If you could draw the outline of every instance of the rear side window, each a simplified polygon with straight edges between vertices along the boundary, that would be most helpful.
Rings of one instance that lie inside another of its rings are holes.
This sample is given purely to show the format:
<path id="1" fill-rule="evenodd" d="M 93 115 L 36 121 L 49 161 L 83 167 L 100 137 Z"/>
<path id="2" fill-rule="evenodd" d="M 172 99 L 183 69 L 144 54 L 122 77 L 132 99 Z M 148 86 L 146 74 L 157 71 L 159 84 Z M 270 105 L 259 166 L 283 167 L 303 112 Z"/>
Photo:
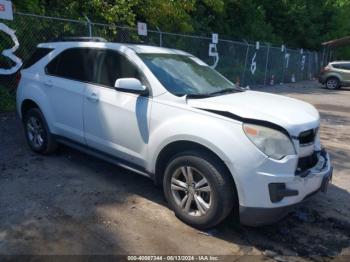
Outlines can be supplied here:
<path id="1" fill-rule="evenodd" d="M 29 68 L 30 67 L 36 63 L 52 51 L 54 49 L 48 48 L 37 48 L 36 50 L 29 59 L 24 62 L 23 69 Z"/>
<path id="2" fill-rule="evenodd" d="M 350 70 L 350 63 L 348 64 L 343 63 L 341 64 L 333 64 L 333 67 L 339 69 Z"/>
<path id="3" fill-rule="evenodd" d="M 94 65 L 96 61 L 97 51 L 93 49 L 85 48 L 73 48 L 64 51 L 51 61 L 46 68 L 46 72 L 51 75 L 84 82 L 92 82 L 94 73 Z"/>

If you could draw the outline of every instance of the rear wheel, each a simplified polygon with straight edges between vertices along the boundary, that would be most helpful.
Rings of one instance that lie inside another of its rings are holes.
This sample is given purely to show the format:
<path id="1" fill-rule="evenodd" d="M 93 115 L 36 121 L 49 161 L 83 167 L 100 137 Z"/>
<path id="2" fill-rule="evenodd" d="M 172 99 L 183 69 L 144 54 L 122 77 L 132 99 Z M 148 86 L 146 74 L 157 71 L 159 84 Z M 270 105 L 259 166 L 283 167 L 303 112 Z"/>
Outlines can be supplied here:
<path id="1" fill-rule="evenodd" d="M 48 154 L 54 151 L 58 147 L 53 137 L 50 133 L 47 124 L 43 115 L 38 108 L 34 108 L 27 111 L 24 116 L 24 126 L 25 134 L 27 142 L 30 147 L 34 152 L 44 154 Z"/>
<path id="2" fill-rule="evenodd" d="M 203 152 L 195 151 L 189 151 L 177 155 L 170 161 L 165 171 L 163 183 L 165 196 L 171 209 L 175 212 L 176 216 L 189 225 L 199 228 L 208 228 L 216 225 L 229 215 L 236 200 L 235 187 L 230 175 L 219 161 Z"/>
<path id="3" fill-rule="evenodd" d="M 340 83 L 339 79 L 334 77 L 331 77 L 327 79 L 326 83 L 326 87 L 331 90 L 339 89 L 340 87 Z"/>

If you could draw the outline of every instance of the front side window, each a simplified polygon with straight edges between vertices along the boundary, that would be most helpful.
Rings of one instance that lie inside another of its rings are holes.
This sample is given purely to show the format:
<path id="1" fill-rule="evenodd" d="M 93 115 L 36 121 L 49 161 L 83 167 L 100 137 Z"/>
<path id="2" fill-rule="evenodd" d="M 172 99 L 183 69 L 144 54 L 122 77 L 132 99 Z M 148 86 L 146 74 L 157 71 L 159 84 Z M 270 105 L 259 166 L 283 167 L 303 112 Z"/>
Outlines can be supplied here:
<path id="1" fill-rule="evenodd" d="M 116 51 L 110 50 L 100 50 L 99 53 L 98 65 L 97 65 L 95 78 L 94 82 L 101 85 L 109 87 L 114 88 L 115 81 L 120 78 L 135 78 L 139 80 L 144 84 L 146 83 L 146 79 L 136 66 L 132 63 L 124 56 Z"/>
<path id="2" fill-rule="evenodd" d="M 229 81 L 217 72 L 201 61 L 197 58 L 190 56 L 174 54 L 155 54 L 141 53 L 143 54 L 138 54 L 147 66 L 167 90 L 171 93 L 178 96 L 189 95 L 197 95 L 208 96 L 238 91 L 234 84 Z"/>
<path id="3" fill-rule="evenodd" d="M 46 68 L 46 72 L 51 75 L 79 81 L 88 82 L 92 82 L 94 73 L 94 65 L 96 61 L 97 54 L 96 50 L 87 48 L 72 48 L 64 51 L 51 61 Z"/>

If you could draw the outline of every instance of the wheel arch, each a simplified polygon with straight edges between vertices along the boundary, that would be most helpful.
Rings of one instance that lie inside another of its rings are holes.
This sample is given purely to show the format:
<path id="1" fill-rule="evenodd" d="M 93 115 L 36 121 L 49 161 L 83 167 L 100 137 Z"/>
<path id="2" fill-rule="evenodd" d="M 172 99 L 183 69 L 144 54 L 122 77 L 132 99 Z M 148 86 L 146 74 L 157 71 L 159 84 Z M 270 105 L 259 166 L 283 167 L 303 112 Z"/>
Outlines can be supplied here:
<path id="1" fill-rule="evenodd" d="M 339 75 L 335 74 L 330 74 L 332 75 L 328 75 L 326 79 L 326 83 L 329 79 L 334 78 L 336 78 L 340 83 L 341 81 L 341 77 L 340 79 Z"/>
<path id="2" fill-rule="evenodd" d="M 27 111 L 33 108 L 39 108 L 37 109 L 41 110 L 39 106 L 36 102 L 31 99 L 26 99 L 22 101 L 20 110 L 22 118 L 22 120 L 24 116 Z"/>
<path id="3" fill-rule="evenodd" d="M 24 86 L 17 91 L 17 111 L 20 118 L 23 119 L 25 112 L 31 108 L 37 108 L 41 111 L 44 116 L 48 126 L 51 132 L 55 133 L 54 127 L 53 125 L 54 121 L 52 107 L 45 93 L 39 86 L 35 85 L 29 85 L 24 88 Z"/>
<path id="4" fill-rule="evenodd" d="M 155 174 L 154 178 L 156 185 L 162 185 L 163 178 L 165 169 L 170 159 L 175 155 L 180 152 L 188 151 L 193 150 L 197 150 L 205 153 L 212 157 L 220 163 L 225 170 L 230 176 L 237 192 L 237 187 L 233 175 L 224 160 L 215 152 L 209 148 L 197 142 L 192 141 L 188 140 L 180 140 L 171 142 L 163 147 L 157 156 L 155 164 Z"/>

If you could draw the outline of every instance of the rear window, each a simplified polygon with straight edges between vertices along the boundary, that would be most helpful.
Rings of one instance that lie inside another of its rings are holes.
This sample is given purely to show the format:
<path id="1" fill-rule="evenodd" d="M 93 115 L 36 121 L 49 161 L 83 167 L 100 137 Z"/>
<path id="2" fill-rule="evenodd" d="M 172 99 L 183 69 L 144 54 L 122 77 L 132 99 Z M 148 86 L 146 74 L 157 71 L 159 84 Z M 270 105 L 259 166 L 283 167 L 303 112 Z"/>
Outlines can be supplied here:
<path id="1" fill-rule="evenodd" d="M 41 59 L 44 57 L 54 49 L 48 48 L 37 48 L 36 50 L 29 59 L 24 62 L 23 69 L 29 68 L 30 67 L 36 63 Z"/>

